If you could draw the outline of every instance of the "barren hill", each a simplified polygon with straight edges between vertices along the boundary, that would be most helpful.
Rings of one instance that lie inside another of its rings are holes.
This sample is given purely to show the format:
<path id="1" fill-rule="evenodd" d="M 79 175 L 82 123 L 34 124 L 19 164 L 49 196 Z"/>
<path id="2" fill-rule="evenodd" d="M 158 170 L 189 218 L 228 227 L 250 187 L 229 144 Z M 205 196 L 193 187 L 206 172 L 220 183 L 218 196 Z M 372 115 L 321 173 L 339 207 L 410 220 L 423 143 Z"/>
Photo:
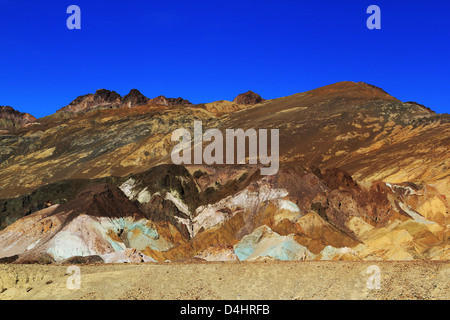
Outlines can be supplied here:
<path id="1" fill-rule="evenodd" d="M 379 88 L 363 83 L 341 82 L 314 90 L 272 100 L 264 100 L 258 95 L 248 92 L 233 102 L 225 101 L 194 105 L 183 99 L 147 99 L 137 90 L 122 98 L 111 91 L 80 97 L 70 105 L 70 116 L 62 112 L 41 119 L 32 126 L 18 127 L 0 135 L 0 248 L 0 257 L 6 262 L 39 262 L 90 261 L 153 261 L 201 259 L 206 260 L 404 260 L 423 259 L 448 260 L 450 256 L 449 229 L 450 115 L 437 114 L 417 103 L 403 103 Z M 195 120 L 202 121 L 204 129 L 280 129 L 280 168 L 275 176 L 261 176 L 258 165 L 173 165 L 169 155 L 176 142 L 171 141 L 172 131 L 181 128 L 192 130 Z"/>

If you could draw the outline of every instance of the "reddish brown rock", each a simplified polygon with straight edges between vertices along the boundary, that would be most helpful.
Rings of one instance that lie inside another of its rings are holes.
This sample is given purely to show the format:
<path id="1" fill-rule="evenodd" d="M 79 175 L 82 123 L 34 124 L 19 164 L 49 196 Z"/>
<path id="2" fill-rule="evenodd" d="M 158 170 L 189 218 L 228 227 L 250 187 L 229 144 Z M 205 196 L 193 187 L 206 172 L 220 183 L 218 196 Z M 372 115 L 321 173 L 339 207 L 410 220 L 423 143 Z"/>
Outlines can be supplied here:
<path id="1" fill-rule="evenodd" d="M 250 91 L 246 92 L 239 95 L 232 101 L 237 104 L 251 105 L 260 103 L 264 101 L 265 100 L 261 98 L 261 96 L 256 93 L 253 92 L 253 91 Z"/>

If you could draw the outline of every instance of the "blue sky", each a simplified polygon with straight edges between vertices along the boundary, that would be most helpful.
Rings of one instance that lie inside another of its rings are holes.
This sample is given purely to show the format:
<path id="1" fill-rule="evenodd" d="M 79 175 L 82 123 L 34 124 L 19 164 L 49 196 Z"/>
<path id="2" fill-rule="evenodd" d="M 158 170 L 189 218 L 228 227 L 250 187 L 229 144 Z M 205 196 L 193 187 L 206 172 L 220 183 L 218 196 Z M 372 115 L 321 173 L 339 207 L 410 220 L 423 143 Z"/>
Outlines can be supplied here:
<path id="1" fill-rule="evenodd" d="M 340 81 L 362 81 L 378 86 L 403 101 L 416 101 L 438 112 L 450 112 L 450 0 L 421 1 L 349 0 L 344 1 L 306 0 L 226 0 L 156 1 L 132 0 L 124 1 L 110 0 L 34 1 L 0 0 L 0 105 L 9 105 L 19 110 L 40 117 L 53 113 L 80 95 L 94 92 L 100 88 L 114 90 L 124 96 L 134 87 L 150 98 L 160 95 L 171 97 L 182 97 L 196 103 L 233 99 L 238 94 L 252 89 L 266 99 L 290 95 Z M 374 4 L 381 8 L 381 30 L 370 30 L 366 27 L 367 7 Z M 67 30 L 67 7 L 74 4 L 81 8 L 81 30 Z"/>

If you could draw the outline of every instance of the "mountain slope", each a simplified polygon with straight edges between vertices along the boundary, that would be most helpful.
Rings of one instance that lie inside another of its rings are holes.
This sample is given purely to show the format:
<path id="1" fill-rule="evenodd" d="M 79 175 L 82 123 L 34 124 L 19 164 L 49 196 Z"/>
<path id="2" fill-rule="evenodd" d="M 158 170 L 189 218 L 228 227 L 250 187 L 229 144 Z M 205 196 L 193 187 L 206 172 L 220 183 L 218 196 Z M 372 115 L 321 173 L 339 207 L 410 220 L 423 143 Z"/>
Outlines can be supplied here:
<path id="1" fill-rule="evenodd" d="M 222 101 L 198 105 L 188 104 L 179 99 L 170 103 L 149 100 L 136 91 L 120 99 L 111 92 L 82 98 L 76 105 L 89 112 L 77 112 L 68 117 L 57 114 L 40 119 L 38 124 L 15 129 L 0 136 L 0 219 L 1 225 L 0 238 L 1 258 L 19 261 L 63 261 L 74 256 L 111 261 L 123 259 L 186 260 L 195 257 L 210 260 L 257 260 L 263 258 L 286 260 L 374 260 L 449 259 L 450 241 L 449 215 L 450 115 L 438 115 L 418 103 L 404 103 L 378 88 L 364 83 L 343 82 L 274 100 L 263 100 L 252 92 L 244 94 L 235 102 Z M 203 129 L 280 129 L 280 169 L 274 176 L 260 176 L 260 165 L 171 165 L 170 153 L 175 143 L 170 140 L 173 130 L 184 128 L 193 131 L 194 121 L 202 121 Z M 132 106 L 104 107 L 118 100 Z M 120 221 L 126 231 L 111 227 Z M 72 251 L 74 243 L 85 249 Z"/>

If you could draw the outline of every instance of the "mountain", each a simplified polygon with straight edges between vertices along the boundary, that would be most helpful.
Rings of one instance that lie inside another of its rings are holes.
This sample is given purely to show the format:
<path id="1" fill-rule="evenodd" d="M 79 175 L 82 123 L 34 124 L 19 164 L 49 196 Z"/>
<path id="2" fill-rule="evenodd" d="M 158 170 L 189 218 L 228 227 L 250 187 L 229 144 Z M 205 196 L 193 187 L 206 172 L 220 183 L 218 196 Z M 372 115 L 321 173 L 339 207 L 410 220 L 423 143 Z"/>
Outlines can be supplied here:
<path id="1" fill-rule="evenodd" d="M 289 260 L 411 260 L 415 259 L 448 260 L 450 256 L 449 202 L 450 115 L 436 113 L 417 103 L 403 103 L 379 88 L 365 83 L 342 82 L 274 100 L 260 100 L 250 93 L 233 102 L 223 101 L 193 105 L 180 98 L 179 103 L 160 97 L 149 101 L 136 90 L 121 99 L 113 92 L 102 91 L 74 102 L 72 117 L 62 117 L 57 114 L 40 119 L 38 124 L 18 128 L 0 136 L 0 249 L 0 259 L 6 262 L 68 263 L 88 261 L 107 262 L 171 261 L 195 259 L 228 261 Z M 278 173 L 268 176 L 261 175 L 260 164 L 231 165 L 172 164 L 170 154 L 176 142 L 171 141 L 172 132 L 181 127 L 193 132 L 194 121 L 202 121 L 203 129 L 278 129 L 280 161 Z"/>

